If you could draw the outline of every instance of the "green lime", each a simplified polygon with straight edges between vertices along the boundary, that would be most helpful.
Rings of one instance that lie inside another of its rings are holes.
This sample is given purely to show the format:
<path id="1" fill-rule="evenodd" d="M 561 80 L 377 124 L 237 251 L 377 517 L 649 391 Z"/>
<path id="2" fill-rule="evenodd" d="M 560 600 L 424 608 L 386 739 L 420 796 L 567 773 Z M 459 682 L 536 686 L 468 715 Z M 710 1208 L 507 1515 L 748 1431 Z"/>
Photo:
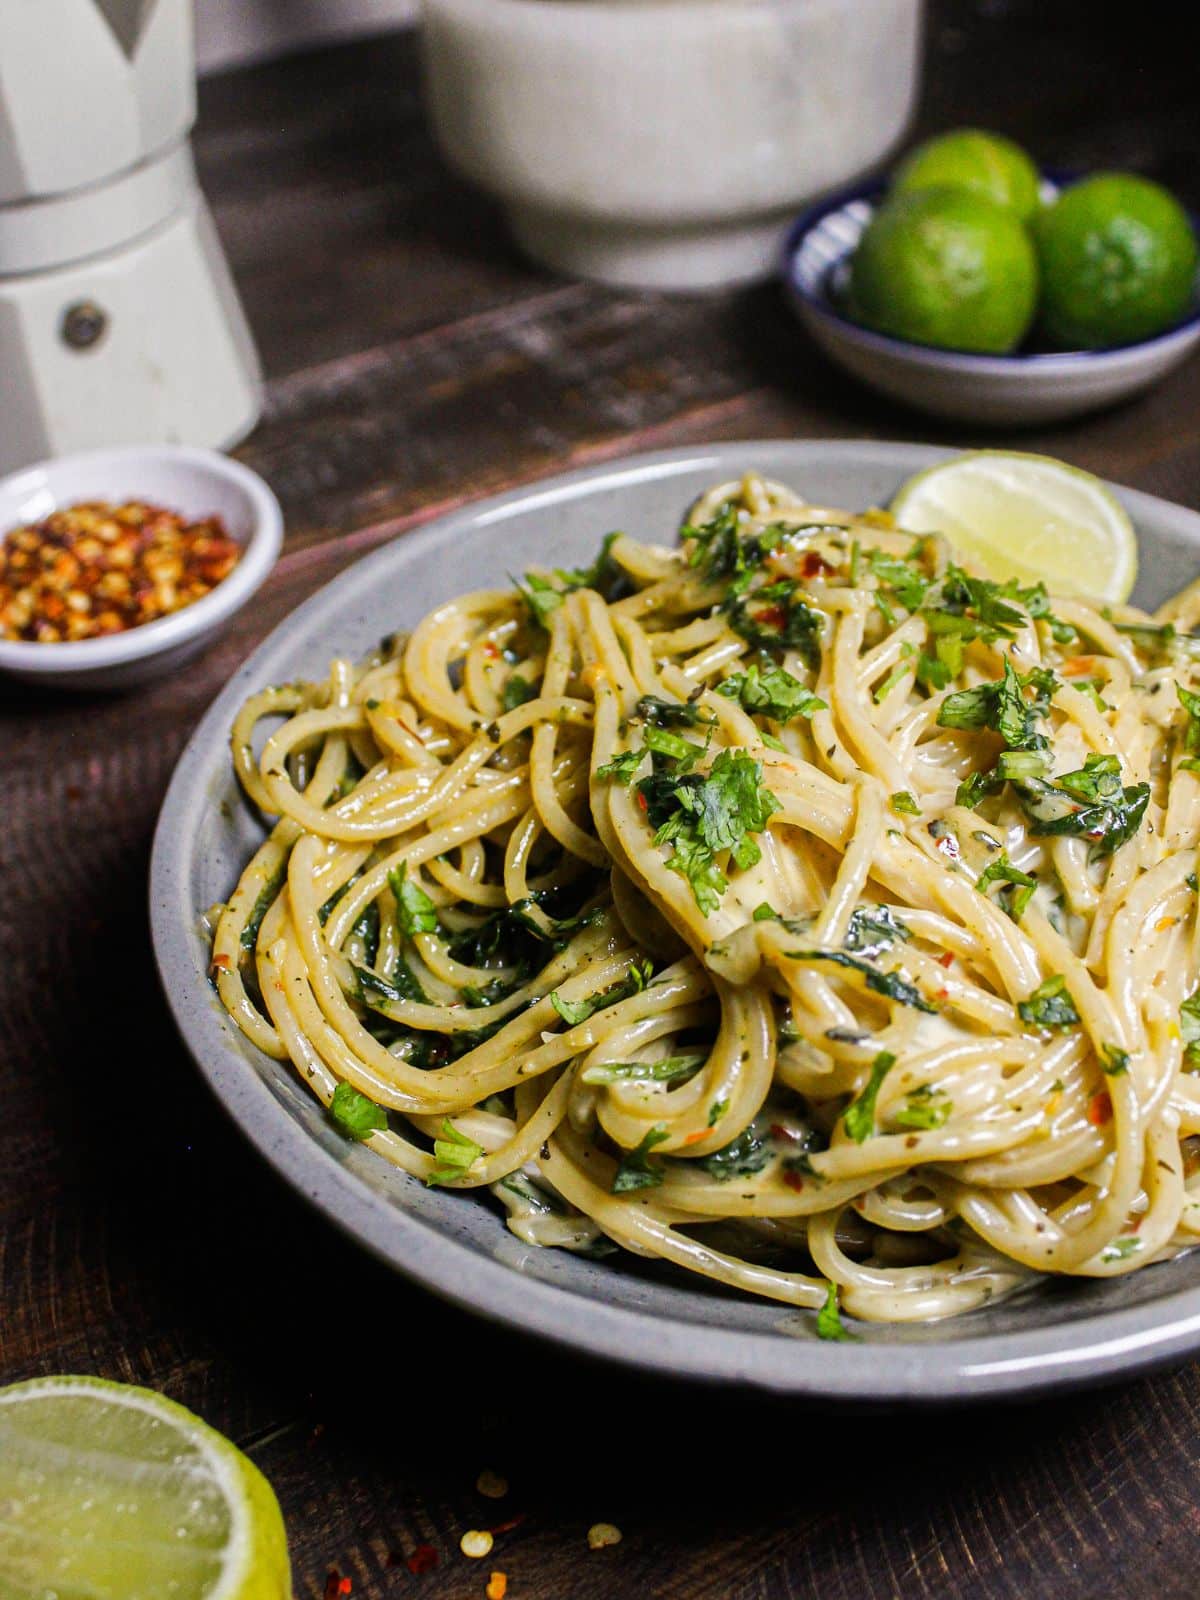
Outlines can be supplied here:
<path id="1" fill-rule="evenodd" d="M 940 135 L 921 144 L 904 159 L 893 176 L 891 185 L 893 193 L 908 193 L 935 187 L 951 187 L 971 190 L 1015 212 L 1023 222 L 1030 222 L 1039 208 L 1039 172 L 1031 159 L 1019 145 L 1003 136 L 969 127 Z"/>
<path id="2" fill-rule="evenodd" d="M 151 1391 L 89 1378 L 52 1376 L 0 1390 L 0 1598 L 6 1600 L 287 1600 L 291 1593 L 286 1538 L 277 1499 L 262 1475 L 231 1443 L 184 1408 Z"/>
<path id="3" fill-rule="evenodd" d="M 1071 186 L 1036 219 L 1035 232 L 1043 279 L 1042 322 L 1051 341 L 1065 348 L 1099 348 L 1136 342 L 1166 330 L 1183 317 L 1193 296 L 1197 267 L 1197 241 L 1187 214 L 1174 198 L 1159 185 L 1133 174 L 1099 174 Z"/>
<path id="4" fill-rule="evenodd" d="M 1005 354 L 1021 342 L 1035 315 L 1038 287 L 1037 260 L 1027 231 L 1015 214 L 968 190 L 939 188 L 898 195 L 886 201 L 867 226 L 851 263 L 849 305 L 851 315 L 870 329 L 928 345 L 965 351 Z"/>

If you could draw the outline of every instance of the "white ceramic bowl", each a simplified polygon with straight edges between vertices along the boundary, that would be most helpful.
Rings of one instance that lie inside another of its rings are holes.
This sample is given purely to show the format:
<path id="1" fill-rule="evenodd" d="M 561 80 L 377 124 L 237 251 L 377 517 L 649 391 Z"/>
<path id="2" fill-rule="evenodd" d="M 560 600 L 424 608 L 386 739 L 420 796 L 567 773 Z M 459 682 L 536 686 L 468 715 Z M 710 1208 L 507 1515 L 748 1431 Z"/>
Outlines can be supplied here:
<path id="1" fill-rule="evenodd" d="M 1133 344 L 1098 351 L 1036 352 L 989 356 L 943 350 L 876 333 L 853 323 L 839 308 L 839 297 L 853 253 L 884 189 L 877 180 L 827 199 L 798 218 L 785 243 L 782 267 L 788 297 L 811 335 L 832 360 L 874 389 L 922 411 L 959 422 L 1006 426 L 1036 425 L 1099 409 L 1145 390 L 1181 363 L 1200 341 L 1200 286 L 1185 320 L 1162 335 Z"/>
<path id="2" fill-rule="evenodd" d="M 263 479 L 248 468 L 213 451 L 180 446 L 147 446 L 97 450 L 27 467 L 0 480 L 0 542 L 13 529 L 44 518 L 55 509 L 90 500 L 143 500 L 193 518 L 215 515 L 245 551 L 229 575 L 206 596 L 179 611 L 115 635 L 68 643 L 31 643 L 0 639 L 0 672 L 45 687 L 113 689 L 131 686 L 172 670 L 197 653 L 217 635 L 260 586 L 278 558 L 284 522 L 278 500 Z"/>
<path id="3" fill-rule="evenodd" d="M 531 0 L 422 0 L 422 43 L 427 101 L 435 134 L 450 163 L 504 203 L 514 234 L 528 254 L 563 272 L 637 288 L 696 289 L 767 277 L 775 270 L 780 244 L 795 207 L 881 161 L 904 132 L 913 106 L 920 58 L 922 0 Z"/>

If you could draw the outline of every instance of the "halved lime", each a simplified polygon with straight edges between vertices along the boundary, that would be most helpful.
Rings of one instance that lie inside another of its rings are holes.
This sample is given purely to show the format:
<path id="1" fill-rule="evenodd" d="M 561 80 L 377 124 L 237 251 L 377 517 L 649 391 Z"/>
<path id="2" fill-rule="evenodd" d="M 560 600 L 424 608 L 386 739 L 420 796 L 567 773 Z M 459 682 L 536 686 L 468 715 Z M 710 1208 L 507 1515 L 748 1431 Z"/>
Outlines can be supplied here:
<path id="1" fill-rule="evenodd" d="M 151 1391 L 86 1377 L 50 1377 L 0 1389 L 0 1600 L 289 1600 L 292 1591 L 283 1522 L 275 1495 L 257 1468 L 226 1439 L 186 1409 Z"/>
<path id="2" fill-rule="evenodd" d="M 901 487 L 890 508 L 902 527 L 915 533 L 942 533 L 964 565 L 994 580 L 1016 579 L 1024 586 L 1043 580 L 1050 592 L 1108 603 L 1123 603 L 1132 591 L 1137 575 L 1137 539 L 1126 511 L 1101 481 L 1089 473 L 1052 458 L 1022 452 L 982 451 L 959 455 L 918 474 Z"/>

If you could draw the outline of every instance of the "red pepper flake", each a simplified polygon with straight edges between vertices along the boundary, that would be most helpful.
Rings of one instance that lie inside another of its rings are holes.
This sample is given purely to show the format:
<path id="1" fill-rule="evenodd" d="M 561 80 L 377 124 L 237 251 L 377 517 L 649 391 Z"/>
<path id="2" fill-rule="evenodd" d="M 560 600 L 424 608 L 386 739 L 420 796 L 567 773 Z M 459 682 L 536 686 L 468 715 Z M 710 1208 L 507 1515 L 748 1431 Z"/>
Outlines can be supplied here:
<path id="1" fill-rule="evenodd" d="M 644 812 L 648 812 L 648 800 L 646 795 L 639 790 L 637 794 L 637 803 L 640 809 Z"/>
<path id="2" fill-rule="evenodd" d="M 513 1530 L 522 1524 L 526 1519 L 526 1513 L 519 1513 L 511 1518 L 498 1524 L 492 1526 L 487 1530 L 495 1537 Z"/>
<path id="3" fill-rule="evenodd" d="M 816 551 L 807 551 L 804 556 L 800 568 L 801 575 L 806 578 L 811 578 L 821 574 L 831 573 L 836 569 Z"/>
<path id="4" fill-rule="evenodd" d="M 495 659 L 499 657 L 500 651 L 494 641 L 489 640 L 484 642 L 482 649 L 482 653 L 490 659 Z"/>
<path id="5" fill-rule="evenodd" d="M 787 620 L 787 612 L 783 605 L 774 603 L 753 614 L 753 622 L 760 627 L 773 627 L 782 629 Z"/>
<path id="6" fill-rule="evenodd" d="M 227 954 L 222 953 L 214 956 L 210 965 L 214 969 L 227 972 L 232 970 L 232 962 Z"/>
<path id="7" fill-rule="evenodd" d="M 340 1597 L 349 1596 L 352 1592 L 352 1580 L 348 1577 L 342 1577 L 336 1568 L 329 1571 L 325 1584 L 323 1600 L 340 1600 Z"/>
<path id="8" fill-rule="evenodd" d="M 948 969 L 952 964 L 954 957 L 952 952 L 946 952 L 937 958 L 940 965 Z"/>
<path id="9" fill-rule="evenodd" d="M 1112 1103 L 1110 1095 L 1107 1091 L 1100 1091 L 1093 1097 L 1088 1106 L 1087 1113 L 1088 1121 L 1097 1127 L 1104 1126 L 1112 1117 Z"/>
<path id="10" fill-rule="evenodd" d="M 783 1141 L 798 1142 L 804 1137 L 800 1132 L 789 1128 L 782 1124 L 775 1123 L 770 1125 L 769 1132 L 772 1138 Z"/>
<path id="11" fill-rule="evenodd" d="M 411 1573 L 419 1575 L 435 1569 L 439 1563 L 438 1551 L 431 1545 L 423 1543 L 417 1545 L 411 1555 L 406 1558 L 405 1564 Z"/>
<path id="12" fill-rule="evenodd" d="M 797 1172 L 785 1169 L 783 1173 L 783 1180 L 786 1186 L 796 1192 L 800 1192 L 804 1190 L 805 1186 L 805 1179 Z"/>

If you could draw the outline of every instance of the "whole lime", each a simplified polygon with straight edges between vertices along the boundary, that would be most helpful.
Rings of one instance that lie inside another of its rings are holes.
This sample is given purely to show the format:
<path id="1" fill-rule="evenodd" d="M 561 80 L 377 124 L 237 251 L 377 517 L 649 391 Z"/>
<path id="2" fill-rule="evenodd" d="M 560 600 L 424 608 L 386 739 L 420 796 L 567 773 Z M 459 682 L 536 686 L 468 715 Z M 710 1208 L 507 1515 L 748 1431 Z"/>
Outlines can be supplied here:
<path id="1" fill-rule="evenodd" d="M 970 190 L 1016 212 L 1022 221 L 1030 222 L 1039 208 L 1039 171 L 1022 147 L 1004 136 L 966 127 L 933 138 L 916 147 L 902 162 L 891 179 L 893 193 L 908 193 L 935 187 L 952 187 Z"/>
<path id="2" fill-rule="evenodd" d="M 1007 353 L 1020 343 L 1034 318 L 1038 292 L 1038 262 L 1027 230 L 1014 213 L 966 189 L 938 188 L 894 196 L 885 202 L 866 227 L 851 263 L 848 307 L 852 317 L 869 328 L 914 342 L 970 352 Z"/>
<path id="3" fill-rule="evenodd" d="M 1129 174 L 1103 173 L 1073 184 L 1037 218 L 1034 231 L 1043 279 L 1042 323 L 1050 340 L 1065 348 L 1099 348 L 1135 342 L 1166 330 L 1181 318 L 1192 300 L 1197 268 L 1197 241 L 1188 216 L 1171 194 L 1150 180 Z"/>

